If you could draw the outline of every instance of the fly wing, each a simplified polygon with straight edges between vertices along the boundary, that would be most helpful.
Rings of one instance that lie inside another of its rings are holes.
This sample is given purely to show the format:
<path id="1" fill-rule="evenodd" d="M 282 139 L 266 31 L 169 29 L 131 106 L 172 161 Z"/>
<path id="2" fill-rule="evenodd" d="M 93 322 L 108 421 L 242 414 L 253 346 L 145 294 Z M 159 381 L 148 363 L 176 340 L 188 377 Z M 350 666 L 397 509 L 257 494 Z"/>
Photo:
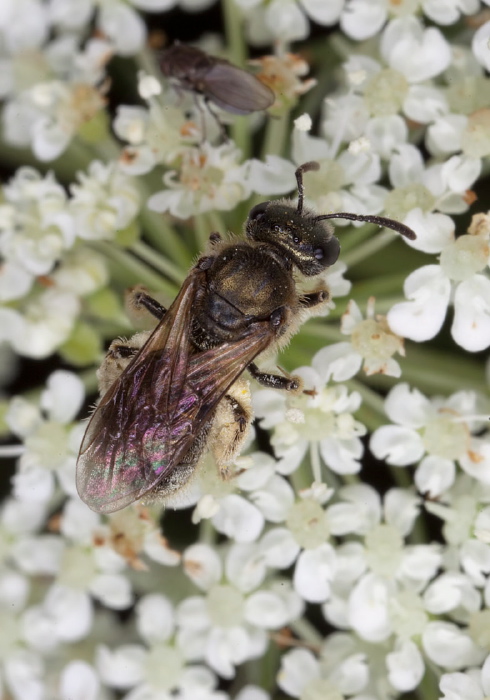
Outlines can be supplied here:
<path id="1" fill-rule="evenodd" d="M 202 91 L 205 96 L 213 101 L 216 105 L 233 114 L 244 115 L 252 112 L 265 110 L 271 106 L 275 99 L 273 91 L 252 74 L 227 62 L 219 62 L 204 73 L 202 77 L 203 86 Z"/>
<path id="2" fill-rule="evenodd" d="M 216 348 L 201 352 L 194 351 L 190 338 L 195 293 L 202 282 L 203 272 L 193 271 L 189 276 L 176 299 L 142 349 L 102 399 L 89 424 L 82 444 L 77 467 L 77 486 L 81 499 L 97 512 L 109 513 L 123 508 L 152 490 L 161 481 L 181 462 L 206 421 L 210 420 L 216 406 L 231 385 L 253 359 L 269 345 L 273 335 L 268 322 L 256 322 L 242 340 L 223 344 Z"/>

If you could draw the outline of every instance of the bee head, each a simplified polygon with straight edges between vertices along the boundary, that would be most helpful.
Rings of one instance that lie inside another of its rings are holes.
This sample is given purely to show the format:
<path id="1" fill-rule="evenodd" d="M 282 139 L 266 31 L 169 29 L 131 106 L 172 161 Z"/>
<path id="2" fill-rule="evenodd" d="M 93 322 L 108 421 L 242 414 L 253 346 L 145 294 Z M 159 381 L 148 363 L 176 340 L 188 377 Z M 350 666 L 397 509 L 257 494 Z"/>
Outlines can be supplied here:
<path id="1" fill-rule="evenodd" d="M 253 207 L 249 214 L 246 224 L 246 236 L 252 240 L 262 242 L 279 250 L 281 255 L 293 264 L 306 276 L 316 275 L 332 265 L 337 261 L 340 251 L 339 241 L 333 234 L 333 227 L 325 221 L 328 219 L 341 218 L 371 223 L 390 228 L 411 239 L 415 239 L 415 234 L 410 228 L 396 221 L 382 217 L 342 212 L 317 216 L 312 212 L 303 209 L 304 196 L 303 173 L 312 170 L 319 170 L 319 164 L 313 161 L 304 164 L 295 171 L 298 188 L 298 201 L 296 207 L 286 200 L 264 202 Z"/>
<path id="2" fill-rule="evenodd" d="M 289 260 L 306 276 L 316 275 L 335 263 L 338 258 L 340 250 L 339 242 L 332 234 L 332 226 L 316 219 L 315 215 L 309 212 L 300 212 L 292 205 L 285 201 L 271 201 L 258 204 L 250 211 L 246 225 L 246 231 L 248 238 L 265 243 L 279 250 L 284 257 Z"/>

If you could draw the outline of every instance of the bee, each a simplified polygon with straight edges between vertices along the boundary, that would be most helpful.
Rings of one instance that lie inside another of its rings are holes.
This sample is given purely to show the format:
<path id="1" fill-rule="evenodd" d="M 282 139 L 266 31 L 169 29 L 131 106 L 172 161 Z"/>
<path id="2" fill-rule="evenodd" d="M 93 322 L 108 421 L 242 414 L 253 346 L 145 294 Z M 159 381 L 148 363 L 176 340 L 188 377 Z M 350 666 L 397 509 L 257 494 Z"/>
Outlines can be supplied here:
<path id="1" fill-rule="evenodd" d="M 260 371 L 255 361 L 261 354 L 281 348 L 312 313 L 328 300 L 328 290 L 322 283 L 308 293 L 299 292 L 295 277 L 316 277 L 337 261 L 341 247 L 327 219 L 344 218 L 390 228 L 413 240 L 416 234 L 404 224 L 383 217 L 341 213 L 318 215 L 304 208 L 303 173 L 320 167 L 313 161 L 297 168 L 298 200 L 267 201 L 252 207 L 245 225 L 246 240 L 223 241 L 219 233 L 211 233 L 208 249 L 192 268 L 168 310 L 138 287 L 133 295 L 135 305 L 150 312 L 160 321 L 152 333 L 137 333 L 129 342 L 113 341 L 99 375 L 102 397 L 87 427 L 77 463 L 77 486 L 81 499 L 97 513 L 112 513 L 143 497 L 146 502 L 170 499 L 190 482 L 207 448 L 213 451 L 221 476 L 228 477 L 228 466 L 240 450 L 252 420 L 249 392 L 243 374 L 245 370 L 262 385 L 290 392 L 302 391 L 300 378 Z"/>
<path id="2" fill-rule="evenodd" d="M 179 44 L 175 44 L 162 52 L 159 62 L 161 70 L 166 77 L 175 81 L 178 87 L 202 95 L 209 109 L 209 102 L 213 103 L 225 111 L 238 115 L 247 115 L 253 112 L 267 109 L 276 101 L 273 91 L 252 74 L 232 64 L 227 60 L 210 55 L 197 48 Z M 210 110 L 211 114 L 217 119 L 216 115 Z"/>

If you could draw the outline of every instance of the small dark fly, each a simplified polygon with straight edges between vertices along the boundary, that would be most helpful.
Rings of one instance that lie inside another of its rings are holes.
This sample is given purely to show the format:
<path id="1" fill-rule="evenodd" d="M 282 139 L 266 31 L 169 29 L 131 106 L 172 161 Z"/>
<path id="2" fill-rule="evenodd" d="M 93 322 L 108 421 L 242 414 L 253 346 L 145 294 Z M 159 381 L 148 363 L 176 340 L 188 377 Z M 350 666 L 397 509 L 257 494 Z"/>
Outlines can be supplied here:
<path id="1" fill-rule="evenodd" d="M 164 75 L 175 82 L 179 88 L 202 95 L 207 103 L 211 102 L 225 111 L 238 115 L 246 115 L 256 111 L 266 110 L 273 104 L 275 97 L 271 89 L 252 74 L 236 66 L 224 59 L 212 56 L 197 48 L 185 45 L 176 44 L 163 51 L 160 57 L 160 67 Z"/>
<path id="2" fill-rule="evenodd" d="M 297 169 L 298 203 L 287 200 L 267 201 L 252 208 L 245 225 L 246 240 L 223 241 L 218 233 L 211 233 L 207 252 L 195 263 L 176 298 L 168 310 L 139 288 L 134 291 L 134 302 L 160 320 L 153 332 L 136 334 L 128 341 L 114 340 L 98 374 L 102 398 L 89 423 L 81 447 L 77 469 L 77 486 L 81 499 L 96 512 L 111 513 L 143 497 L 144 501 L 167 500 L 190 483 L 205 452 L 211 450 L 223 479 L 228 477 L 230 464 L 238 454 L 252 420 L 248 383 L 242 376 L 245 370 L 262 385 L 295 393 L 302 390 L 300 378 L 261 371 L 254 361 L 259 355 L 282 348 L 302 323 L 328 300 L 328 290 L 321 282 L 308 293 L 298 290 L 297 277 L 316 277 L 336 262 L 341 248 L 328 219 L 340 218 L 368 222 L 392 229 L 412 240 L 415 232 L 390 218 L 343 213 L 318 215 L 303 208 L 303 172 L 319 168 L 317 163 L 307 163 Z"/>

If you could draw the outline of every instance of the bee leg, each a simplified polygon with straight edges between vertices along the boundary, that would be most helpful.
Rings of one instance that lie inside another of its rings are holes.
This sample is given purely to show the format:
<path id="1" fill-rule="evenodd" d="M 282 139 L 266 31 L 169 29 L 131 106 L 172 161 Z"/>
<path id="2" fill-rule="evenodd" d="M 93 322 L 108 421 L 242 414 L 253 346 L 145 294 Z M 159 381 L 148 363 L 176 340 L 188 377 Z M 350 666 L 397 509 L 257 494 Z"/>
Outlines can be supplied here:
<path id="1" fill-rule="evenodd" d="M 251 375 L 255 379 L 263 386 L 270 388 L 280 389 L 295 392 L 302 390 L 302 380 L 298 377 L 291 377 L 261 372 L 255 363 L 250 363 L 247 368 Z"/>
<path id="2" fill-rule="evenodd" d="M 110 387 L 119 377 L 142 347 L 150 335 L 150 331 L 143 331 L 132 336 L 129 340 L 122 338 L 117 339 L 112 342 L 100 367 L 96 373 L 101 397 L 105 394 Z"/>
<path id="3" fill-rule="evenodd" d="M 222 479 L 230 479 L 229 465 L 237 456 L 248 434 L 253 418 L 249 382 L 241 378 L 232 386 L 219 404 L 217 408 L 209 438 L 209 444 L 216 461 Z"/>
<path id="4" fill-rule="evenodd" d="M 314 292 L 312 292 L 302 295 L 299 300 L 301 305 L 305 307 L 310 308 L 316 306 L 329 300 L 329 293 L 327 289 L 321 289 Z"/>
<path id="5" fill-rule="evenodd" d="M 222 238 L 220 233 L 216 231 L 215 231 L 210 234 L 209 239 L 209 243 L 213 246 L 221 242 Z"/>
<path id="6" fill-rule="evenodd" d="M 167 310 L 167 309 L 156 300 L 146 293 L 144 286 L 136 286 L 129 290 L 128 303 L 137 310 L 141 309 L 143 307 L 152 315 L 159 320 L 163 318 Z"/>

